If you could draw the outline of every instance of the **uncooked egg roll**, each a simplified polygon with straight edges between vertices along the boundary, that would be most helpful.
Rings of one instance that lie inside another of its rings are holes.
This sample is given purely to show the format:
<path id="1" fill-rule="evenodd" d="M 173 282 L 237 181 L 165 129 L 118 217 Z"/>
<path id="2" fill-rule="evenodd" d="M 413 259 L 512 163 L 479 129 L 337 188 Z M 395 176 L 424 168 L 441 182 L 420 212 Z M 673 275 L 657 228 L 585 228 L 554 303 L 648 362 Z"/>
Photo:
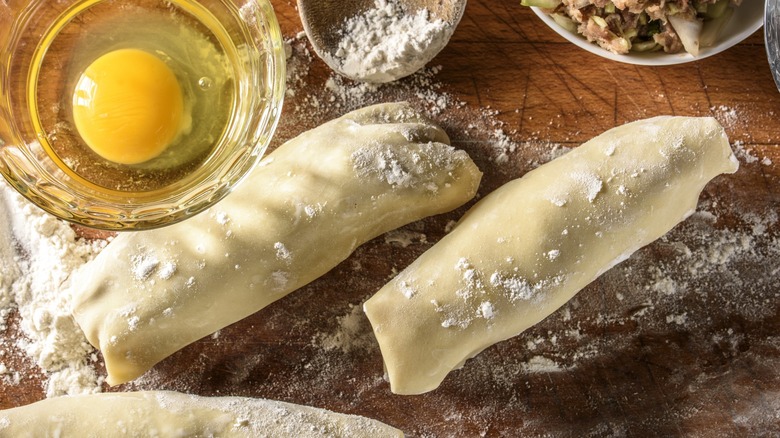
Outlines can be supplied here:
<path id="1" fill-rule="evenodd" d="M 91 343 L 102 351 L 108 373 L 107 383 L 116 385 L 138 377 L 161 360 L 190 343 L 251 314 L 321 276 L 349 256 L 361 244 L 385 232 L 430 215 L 448 212 L 474 197 L 482 174 L 465 152 L 452 149 L 446 134 L 405 103 L 378 105 L 357 110 L 298 136 L 272 152 L 237 190 L 206 213 L 167 228 L 120 235 L 76 276 L 73 315 Z"/>
<path id="2" fill-rule="evenodd" d="M 722 127 L 713 118 L 658 117 L 617 127 L 492 192 L 468 211 L 453 230 L 368 300 L 364 307 L 380 346 L 392 391 L 399 394 L 420 394 L 437 388 L 449 372 L 494 343 L 513 337 L 550 315 L 601 274 L 661 236 L 694 212 L 700 192 L 708 181 L 720 174 L 736 172 L 738 165 Z"/>
<path id="3" fill-rule="evenodd" d="M 114 436 L 137 437 L 269 437 L 333 437 L 356 438 L 379 437 L 404 437 L 402 432 L 381 422 L 363 417 L 337 413 L 322 409 L 276 401 L 243 397 L 204 397 L 168 391 L 145 391 L 141 392 L 107 393 L 59 397 L 40 401 L 26 406 L 0 411 L 0 435 L 11 437 L 107 437 Z"/>

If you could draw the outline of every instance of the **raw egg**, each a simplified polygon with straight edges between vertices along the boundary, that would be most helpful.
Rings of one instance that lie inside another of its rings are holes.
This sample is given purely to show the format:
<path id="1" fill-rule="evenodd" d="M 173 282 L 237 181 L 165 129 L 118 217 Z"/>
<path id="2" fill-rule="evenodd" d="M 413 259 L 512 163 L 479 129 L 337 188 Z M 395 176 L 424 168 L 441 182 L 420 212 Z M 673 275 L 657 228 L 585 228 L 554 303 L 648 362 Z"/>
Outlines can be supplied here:
<path id="1" fill-rule="evenodd" d="M 73 117 L 78 132 L 88 147 L 103 158 L 116 163 L 131 165 L 145 162 L 157 157 L 176 140 L 183 128 L 184 114 L 184 99 L 181 87 L 174 72 L 157 56 L 139 49 L 120 49 L 103 54 L 87 67 L 77 82 L 73 98 Z"/>

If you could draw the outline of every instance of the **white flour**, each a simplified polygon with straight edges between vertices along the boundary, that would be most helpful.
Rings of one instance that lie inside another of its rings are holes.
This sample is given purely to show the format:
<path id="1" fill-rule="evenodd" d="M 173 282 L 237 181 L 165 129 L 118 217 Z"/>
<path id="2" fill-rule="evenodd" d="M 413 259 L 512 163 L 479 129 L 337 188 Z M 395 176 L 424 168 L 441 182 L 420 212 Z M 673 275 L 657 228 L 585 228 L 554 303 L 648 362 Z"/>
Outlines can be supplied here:
<path id="1" fill-rule="evenodd" d="M 335 332 L 328 334 L 322 333 L 315 337 L 313 341 L 314 345 L 319 345 L 327 351 L 337 350 L 347 354 L 355 351 L 378 352 L 378 347 L 372 333 L 370 324 L 363 312 L 361 305 L 350 305 L 348 314 L 337 317 L 338 328 Z"/>
<path id="2" fill-rule="evenodd" d="M 9 306 L 11 300 L 12 286 L 16 282 L 20 275 L 19 268 L 16 259 L 12 229 L 6 224 L 10 224 L 11 218 L 0 202 L 0 331 L 5 330 L 7 325 L 5 323 L 8 316 Z"/>
<path id="3" fill-rule="evenodd" d="M 91 347 L 70 314 L 71 295 L 68 289 L 68 279 L 71 273 L 97 254 L 106 243 L 78 239 L 71 227 L 38 209 L 7 187 L 6 182 L 0 179 L 0 264 L 0 330 L 5 331 L 9 316 L 17 312 L 23 339 L 0 338 L 1 362 L 8 360 L 8 351 L 21 349 L 47 375 L 45 385 L 47 396 L 93 392 L 98 391 L 101 382 L 91 364 L 96 358 Z M 19 372 L 5 363 L 1 363 L 5 381 Z"/>
<path id="4" fill-rule="evenodd" d="M 353 153 L 351 157 L 355 172 L 362 178 L 375 178 L 395 188 L 407 188 L 421 186 L 435 194 L 439 188 L 430 178 L 435 167 L 451 173 L 458 165 L 469 158 L 465 153 L 449 146 L 433 143 L 419 144 L 419 150 L 412 154 L 400 154 L 393 150 L 392 145 L 378 144 L 360 148 Z"/>
<path id="5" fill-rule="evenodd" d="M 422 9 L 413 14 L 407 14 L 397 0 L 375 0 L 374 7 L 361 14 L 347 20 L 341 30 L 342 38 L 334 55 L 343 73 L 351 78 L 369 82 L 390 82 L 414 73 L 422 67 L 443 49 L 454 29 L 441 19 L 430 20 L 428 9 Z"/>

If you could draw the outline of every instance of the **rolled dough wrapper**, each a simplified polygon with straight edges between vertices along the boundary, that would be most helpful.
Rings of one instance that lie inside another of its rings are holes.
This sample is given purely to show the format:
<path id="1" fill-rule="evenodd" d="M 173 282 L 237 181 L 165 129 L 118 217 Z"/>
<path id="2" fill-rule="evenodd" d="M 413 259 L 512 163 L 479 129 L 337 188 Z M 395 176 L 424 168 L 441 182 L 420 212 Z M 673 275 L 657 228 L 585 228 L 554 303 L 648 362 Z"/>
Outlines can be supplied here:
<path id="1" fill-rule="evenodd" d="M 26 406 L 0 411 L 0 436 L 17 437 L 102 437 L 113 436 L 136 437 L 297 437 L 404 437 L 402 432 L 381 422 L 363 417 L 336 413 L 327 410 L 271 400 L 236 397 L 203 397 L 168 391 L 109 393 L 61 397 L 43 400 Z"/>
<path id="2" fill-rule="evenodd" d="M 494 343 L 513 337 L 552 313 L 593 280 L 643 246 L 660 237 L 695 211 L 699 194 L 707 182 L 718 174 L 736 172 L 738 165 L 722 128 L 713 118 L 684 118 L 660 117 L 628 124 L 608 131 L 564 155 L 497 189 L 470 209 L 453 230 L 365 303 L 364 307 L 380 346 L 393 393 L 416 394 L 436 389 L 449 372 Z"/>
<path id="3" fill-rule="evenodd" d="M 190 343 L 251 314 L 321 276 L 349 256 L 357 246 L 381 234 L 424 217 L 452 210 L 474 197 L 482 174 L 465 152 L 452 149 L 446 134 L 404 103 L 378 105 L 358 110 L 298 136 L 272 152 L 240 187 L 210 211 L 178 224 L 157 230 L 120 235 L 76 276 L 73 315 L 91 343 L 102 351 L 108 372 L 107 382 L 113 386 L 136 378 L 161 360 Z"/>

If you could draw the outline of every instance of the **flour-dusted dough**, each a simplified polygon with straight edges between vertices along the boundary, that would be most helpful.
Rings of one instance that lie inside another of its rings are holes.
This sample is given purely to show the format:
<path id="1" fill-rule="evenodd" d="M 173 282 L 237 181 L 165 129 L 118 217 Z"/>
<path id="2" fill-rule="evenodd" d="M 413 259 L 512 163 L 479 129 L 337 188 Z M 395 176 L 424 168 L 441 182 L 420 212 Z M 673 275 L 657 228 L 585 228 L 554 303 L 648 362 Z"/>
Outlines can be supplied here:
<path id="1" fill-rule="evenodd" d="M 496 342 L 518 335 L 559 308 L 590 282 L 641 247 L 662 236 L 696 209 L 698 196 L 706 183 L 718 174 L 735 172 L 738 166 L 722 128 L 714 119 L 661 117 L 632 123 L 610 130 L 561 157 L 496 190 L 468 211 L 452 232 L 426 252 L 364 304 L 380 346 L 393 393 L 416 394 L 435 389 L 450 371 Z"/>
<path id="2" fill-rule="evenodd" d="M 11 289 L 13 284 L 18 278 L 20 274 L 16 259 L 15 248 L 11 218 L 5 200 L 6 193 L 10 193 L 10 189 L 7 189 L 4 181 L 0 181 L 0 307 L 7 305 L 11 295 Z"/>
<path id="3" fill-rule="evenodd" d="M 148 391 L 146 392 L 108 393 L 62 397 L 43 400 L 26 406 L 0 411 L 0 436 L 15 437 L 80 437 L 226 437 L 301 437 L 365 438 L 386 437 L 404 437 L 402 432 L 381 422 L 363 417 L 336 413 L 327 410 L 277 401 L 239 397 L 203 397 L 168 391 Z"/>
<path id="4" fill-rule="evenodd" d="M 119 384 L 138 377 L 162 359 L 190 343 L 251 314 L 322 275 L 348 257 L 357 246 L 385 232 L 427 216 L 452 210 L 474 197 L 482 174 L 465 152 L 450 148 L 446 134 L 404 103 L 378 105 L 355 111 L 296 137 L 270 154 L 238 189 L 210 211 L 178 224 L 158 230 L 120 235 L 76 277 L 73 314 L 91 343 L 99 348 L 105 358 L 109 384 Z"/>

